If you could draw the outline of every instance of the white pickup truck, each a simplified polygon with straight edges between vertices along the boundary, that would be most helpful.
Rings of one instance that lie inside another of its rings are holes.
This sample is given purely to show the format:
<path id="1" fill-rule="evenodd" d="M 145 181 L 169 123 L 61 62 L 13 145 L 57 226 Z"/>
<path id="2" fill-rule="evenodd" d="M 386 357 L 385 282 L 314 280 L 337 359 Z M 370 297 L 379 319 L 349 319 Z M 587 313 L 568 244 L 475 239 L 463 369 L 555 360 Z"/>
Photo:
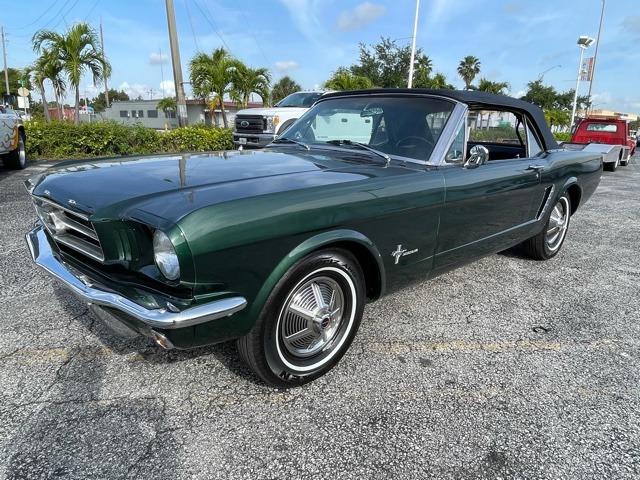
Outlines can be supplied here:
<path id="1" fill-rule="evenodd" d="M 0 157 L 5 168 L 10 169 L 24 169 L 26 165 L 26 137 L 24 127 L 21 118 L 16 112 L 9 108 L 0 105 Z"/>
<path id="2" fill-rule="evenodd" d="M 273 107 L 242 109 L 236 115 L 234 125 L 233 142 L 236 147 L 253 148 L 262 148 L 270 143 L 304 113 L 323 95 L 330 92 L 318 91 L 300 91 L 287 96 Z"/>

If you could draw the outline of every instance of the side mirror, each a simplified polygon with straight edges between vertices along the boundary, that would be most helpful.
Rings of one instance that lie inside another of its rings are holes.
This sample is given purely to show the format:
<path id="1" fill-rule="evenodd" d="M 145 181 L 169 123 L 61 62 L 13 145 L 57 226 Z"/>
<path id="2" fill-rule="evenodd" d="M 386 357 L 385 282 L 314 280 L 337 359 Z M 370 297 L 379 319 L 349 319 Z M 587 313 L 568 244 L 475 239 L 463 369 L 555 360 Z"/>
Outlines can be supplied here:
<path id="1" fill-rule="evenodd" d="M 489 151 L 485 146 L 481 145 L 476 145 L 470 149 L 470 156 L 464 164 L 464 168 L 476 168 L 481 165 L 487 162 L 489 158 Z"/>

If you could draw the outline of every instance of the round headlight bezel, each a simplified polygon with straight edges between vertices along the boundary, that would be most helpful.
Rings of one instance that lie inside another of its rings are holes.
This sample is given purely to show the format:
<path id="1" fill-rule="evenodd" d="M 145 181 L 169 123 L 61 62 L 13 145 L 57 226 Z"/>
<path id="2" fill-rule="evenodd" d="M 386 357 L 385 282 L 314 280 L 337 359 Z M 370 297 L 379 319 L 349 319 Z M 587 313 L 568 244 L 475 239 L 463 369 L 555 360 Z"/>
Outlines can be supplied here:
<path id="1" fill-rule="evenodd" d="M 177 280 L 180 276 L 180 269 L 179 260 L 173 244 L 167 235 L 163 231 L 156 229 L 153 235 L 153 243 L 154 261 L 161 274 L 168 280 L 173 281 Z"/>

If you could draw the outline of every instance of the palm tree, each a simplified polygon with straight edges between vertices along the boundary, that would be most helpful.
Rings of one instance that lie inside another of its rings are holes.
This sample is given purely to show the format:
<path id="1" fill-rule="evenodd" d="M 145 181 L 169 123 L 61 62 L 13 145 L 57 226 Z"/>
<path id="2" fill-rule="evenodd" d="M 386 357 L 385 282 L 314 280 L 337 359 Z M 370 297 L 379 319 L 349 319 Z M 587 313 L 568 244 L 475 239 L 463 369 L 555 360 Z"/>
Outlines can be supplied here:
<path id="1" fill-rule="evenodd" d="M 194 94 L 206 102 L 213 99 L 217 102 L 222 114 L 224 127 L 229 128 L 224 105 L 224 96 L 229 93 L 231 89 L 235 71 L 240 63 L 236 60 L 232 58 L 228 52 L 222 48 L 216 48 L 211 55 L 201 52 L 197 53 L 189 62 L 190 80 Z"/>
<path id="2" fill-rule="evenodd" d="M 50 30 L 40 30 L 35 33 L 32 39 L 34 50 L 39 53 L 50 52 L 47 54 L 57 56 L 61 66 L 62 70 L 75 92 L 75 124 L 79 124 L 80 88 L 80 82 L 85 73 L 90 72 L 94 85 L 99 84 L 104 77 L 108 77 L 111 72 L 111 66 L 104 56 L 100 46 L 98 34 L 86 23 L 76 23 L 64 35 Z"/>
<path id="3" fill-rule="evenodd" d="M 48 124 L 51 120 L 48 103 L 45 94 L 45 81 L 48 80 L 52 83 L 58 109 L 60 108 L 60 101 L 66 90 L 66 84 L 64 80 L 61 76 L 62 70 L 62 66 L 57 55 L 49 50 L 44 50 L 40 56 L 36 60 L 28 69 L 28 73 L 32 81 L 40 93 L 43 105 L 45 119 Z"/>
<path id="4" fill-rule="evenodd" d="M 302 86 L 296 82 L 288 76 L 283 76 L 273 87 L 271 93 L 272 97 L 271 102 L 276 103 L 283 99 L 287 96 L 298 91 L 302 90 Z"/>
<path id="5" fill-rule="evenodd" d="M 349 90 L 354 90 L 374 87 L 372 81 L 367 77 L 352 74 L 344 68 L 339 68 L 327 82 L 325 82 L 324 87 L 329 89 L 342 91 Z"/>
<path id="6" fill-rule="evenodd" d="M 269 102 L 271 75 L 267 68 L 252 69 L 239 61 L 233 73 L 232 86 L 230 95 L 237 103 L 239 108 L 246 108 L 249 102 L 251 93 L 256 93 L 262 98 L 263 106 L 267 106 Z"/>
<path id="7" fill-rule="evenodd" d="M 497 82 L 491 81 L 485 78 L 481 78 L 476 89 L 479 91 L 482 91 L 497 94 L 505 95 L 505 90 L 508 91 L 510 90 L 510 84 L 507 82 Z"/>
<path id="8" fill-rule="evenodd" d="M 479 59 L 474 56 L 466 56 L 460 63 L 457 69 L 458 73 L 465 83 L 465 89 L 467 90 L 471 89 L 471 84 L 476 76 L 480 71 L 481 63 Z"/>

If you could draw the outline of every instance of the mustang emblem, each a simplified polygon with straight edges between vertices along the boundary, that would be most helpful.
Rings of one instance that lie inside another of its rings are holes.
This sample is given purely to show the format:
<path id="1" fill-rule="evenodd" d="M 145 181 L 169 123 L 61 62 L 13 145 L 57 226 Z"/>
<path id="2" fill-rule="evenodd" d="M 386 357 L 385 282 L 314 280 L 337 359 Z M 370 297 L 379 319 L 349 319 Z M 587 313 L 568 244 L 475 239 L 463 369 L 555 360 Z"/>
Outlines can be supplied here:
<path id="1" fill-rule="evenodd" d="M 410 255 L 418 252 L 418 249 L 409 250 L 405 249 L 402 248 L 402 245 L 398 245 L 395 251 L 392 252 L 392 256 L 396 259 L 394 263 L 395 265 L 399 264 L 400 258 L 404 256 Z"/>

